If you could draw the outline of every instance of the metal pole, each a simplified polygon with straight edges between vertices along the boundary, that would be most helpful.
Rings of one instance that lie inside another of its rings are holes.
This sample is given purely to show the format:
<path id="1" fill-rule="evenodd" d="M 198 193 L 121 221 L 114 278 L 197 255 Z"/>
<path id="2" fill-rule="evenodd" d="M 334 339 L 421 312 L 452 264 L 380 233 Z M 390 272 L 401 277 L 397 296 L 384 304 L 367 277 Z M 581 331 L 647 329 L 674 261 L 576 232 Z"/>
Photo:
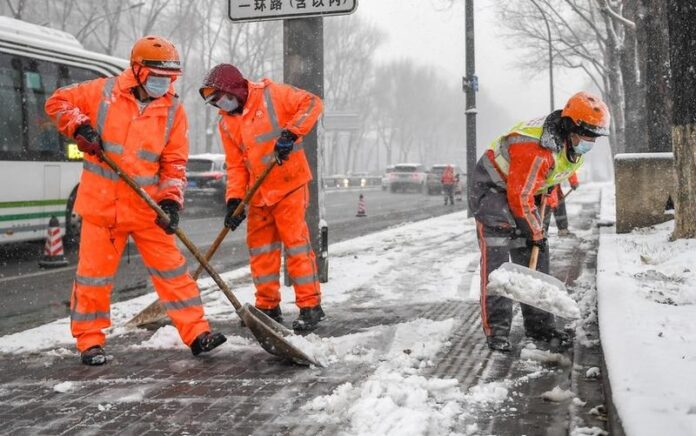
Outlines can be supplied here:
<path id="1" fill-rule="evenodd" d="M 308 91 L 322 98 L 324 95 L 323 18 L 313 18 L 287 19 L 283 21 L 284 37 L 284 82 Z M 314 178 L 309 185 L 309 206 L 306 212 L 306 220 L 309 228 L 312 248 L 317 258 L 318 274 L 319 278 L 327 278 L 328 260 L 322 261 L 321 256 L 322 252 L 320 222 L 321 222 L 319 198 L 320 192 L 320 171 L 317 128 L 314 128 L 303 140 L 304 150 Z"/>
<path id="2" fill-rule="evenodd" d="M 477 160 L 476 133 L 476 96 L 477 80 L 475 74 L 475 45 L 474 22 L 474 13 L 473 0 L 466 0 L 465 11 L 466 45 L 465 49 L 466 71 L 466 76 L 464 81 L 466 96 L 466 143 L 467 165 L 467 185 L 469 192 L 471 191 L 474 171 Z M 471 210 L 468 210 L 468 217 L 472 216 Z"/>
<path id="3" fill-rule="evenodd" d="M 550 111 L 553 112 L 555 108 L 554 99 L 553 69 L 553 50 L 551 32 L 549 23 L 543 10 L 537 3 L 535 0 L 530 0 L 536 7 L 540 12 L 545 23 L 547 29 L 549 58 L 549 75 L 550 97 Z"/>

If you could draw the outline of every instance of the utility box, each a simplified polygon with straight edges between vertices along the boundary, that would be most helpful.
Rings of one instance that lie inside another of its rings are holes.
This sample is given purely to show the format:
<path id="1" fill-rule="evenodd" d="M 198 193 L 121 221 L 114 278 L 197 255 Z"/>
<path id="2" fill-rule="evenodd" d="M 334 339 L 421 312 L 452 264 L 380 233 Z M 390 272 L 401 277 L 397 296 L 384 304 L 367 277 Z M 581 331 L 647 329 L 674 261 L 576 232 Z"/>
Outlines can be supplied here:
<path id="1" fill-rule="evenodd" d="M 674 216 L 672 200 L 675 196 L 676 185 L 673 152 L 664 153 L 634 153 L 618 154 L 614 157 L 616 198 L 616 233 L 630 233 L 635 228 L 646 227 L 672 220 Z"/>

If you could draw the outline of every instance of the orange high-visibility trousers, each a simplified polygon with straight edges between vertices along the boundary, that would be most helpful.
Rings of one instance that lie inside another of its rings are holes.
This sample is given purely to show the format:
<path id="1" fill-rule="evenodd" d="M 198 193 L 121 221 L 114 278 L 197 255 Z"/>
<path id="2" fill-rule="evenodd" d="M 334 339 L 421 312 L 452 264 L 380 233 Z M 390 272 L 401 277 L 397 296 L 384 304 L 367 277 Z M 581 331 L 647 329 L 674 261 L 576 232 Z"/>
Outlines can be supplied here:
<path id="1" fill-rule="evenodd" d="M 77 348 L 81 352 L 95 345 L 103 346 L 106 340 L 103 330 L 111 325 L 110 314 L 110 296 L 118 266 L 129 235 L 132 237 L 151 276 L 152 281 L 160 300 L 185 344 L 190 345 L 200 333 L 210 331 L 210 326 L 205 319 L 198 287 L 189 274 L 185 260 L 176 245 L 174 235 L 168 235 L 153 222 L 151 226 L 135 228 L 111 227 L 99 226 L 83 220 L 78 265 L 71 298 L 71 333 L 77 340 Z"/>
<path id="2" fill-rule="evenodd" d="M 309 232 L 305 219 L 305 214 L 308 203 L 308 187 L 304 185 L 289 194 L 272 206 L 250 206 L 248 215 L 247 232 L 247 242 L 249 249 L 252 276 L 256 289 L 256 308 L 270 309 L 280 305 L 280 279 L 281 245 L 285 245 L 288 271 L 295 291 L 296 305 L 300 308 L 310 308 L 320 304 L 321 296 L 315 257 L 311 246 Z"/>

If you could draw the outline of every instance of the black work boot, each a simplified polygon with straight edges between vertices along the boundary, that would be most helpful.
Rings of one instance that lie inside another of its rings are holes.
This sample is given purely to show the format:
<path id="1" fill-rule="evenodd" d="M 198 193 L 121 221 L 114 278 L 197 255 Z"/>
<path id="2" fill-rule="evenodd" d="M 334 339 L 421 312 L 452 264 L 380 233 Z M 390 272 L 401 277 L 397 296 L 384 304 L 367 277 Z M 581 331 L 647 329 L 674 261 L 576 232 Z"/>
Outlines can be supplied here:
<path id="1" fill-rule="evenodd" d="M 526 331 L 526 336 L 539 341 L 547 342 L 551 351 L 556 352 L 565 351 L 573 345 L 573 337 L 564 331 L 558 330 L 554 328 L 544 328 L 546 329 L 530 330 Z"/>
<path id="2" fill-rule="evenodd" d="M 214 349 L 225 342 L 226 342 L 226 337 L 220 333 L 216 333 L 204 332 L 197 337 L 190 346 L 193 355 L 196 356 L 203 352 L 208 352 Z"/>
<path id="3" fill-rule="evenodd" d="M 311 308 L 301 308 L 299 316 L 293 323 L 292 328 L 297 332 L 308 332 L 314 330 L 317 326 L 319 322 L 325 318 L 325 315 L 320 305 L 318 305 Z"/>
<path id="4" fill-rule="evenodd" d="M 275 307 L 270 309 L 262 309 L 257 307 L 255 308 L 264 313 L 278 323 L 282 323 L 283 319 L 282 312 L 280 306 Z M 241 319 L 240 322 L 241 327 L 247 327 L 243 319 Z"/>
<path id="5" fill-rule="evenodd" d="M 507 352 L 511 351 L 511 345 L 509 341 L 507 336 L 500 335 L 496 336 L 488 336 L 486 337 L 488 348 L 494 351 Z"/>
<path id="6" fill-rule="evenodd" d="M 106 355 L 104 350 L 101 346 L 97 345 L 86 350 L 81 353 L 81 362 L 86 365 L 94 366 L 98 366 L 107 363 Z"/>

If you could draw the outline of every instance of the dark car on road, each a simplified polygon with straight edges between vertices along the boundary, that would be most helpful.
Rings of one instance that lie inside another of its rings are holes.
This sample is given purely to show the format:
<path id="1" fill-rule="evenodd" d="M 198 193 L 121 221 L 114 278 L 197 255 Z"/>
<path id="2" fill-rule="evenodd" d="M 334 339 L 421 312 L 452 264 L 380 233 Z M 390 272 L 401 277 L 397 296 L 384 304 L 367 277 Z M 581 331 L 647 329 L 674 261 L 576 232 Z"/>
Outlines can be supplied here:
<path id="1" fill-rule="evenodd" d="M 212 195 L 224 199 L 226 188 L 225 154 L 216 154 L 208 153 L 204 154 L 191 155 L 188 161 L 186 170 L 187 184 L 186 191 L 187 195 Z"/>

